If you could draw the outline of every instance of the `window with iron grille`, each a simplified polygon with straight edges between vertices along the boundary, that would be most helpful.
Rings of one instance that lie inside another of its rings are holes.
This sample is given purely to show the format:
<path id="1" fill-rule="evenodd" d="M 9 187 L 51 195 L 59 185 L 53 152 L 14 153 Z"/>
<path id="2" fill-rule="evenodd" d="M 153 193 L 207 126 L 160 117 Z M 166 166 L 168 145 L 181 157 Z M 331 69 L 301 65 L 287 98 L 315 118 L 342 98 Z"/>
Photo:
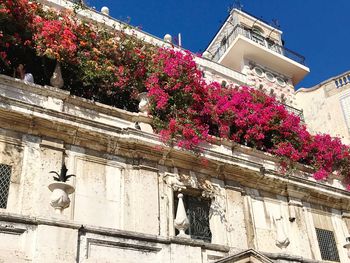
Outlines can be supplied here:
<path id="1" fill-rule="evenodd" d="M 209 199 L 205 199 L 201 197 L 184 194 L 184 198 L 183 199 L 186 212 L 187 216 L 189 220 L 190 224 L 189 228 L 186 230 L 186 234 L 190 235 L 192 239 L 197 239 L 202 240 L 206 242 L 211 242 L 212 234 L 210 229 L 209 220 L 209 214 L 211 202 Z M 174 208 L 177 209 L 178 199 L 176 196 L 175 200 L 175 204 Z M 175 230 L 177 236 L 178 232 L 179 231 Z"/>
<path id="2" fill-rule="evenodd" d="M 339 256 L 335 240 L 334 233 L 331 231 L 323 229 L 316 228 L 316 232 L 319 246 L 321 254 L 322 260 L 326 260 L 331 261 L 340 262 L 339 257 Z"/>
<path id="3" fill-rule="evenodd" d="M 10 184 L 11 174 L 12 167 L 8 165 L 2 164 L 0 164 L 0 208 L 5 208 L 7 207 L 7 203 L 9 191 Z"/>

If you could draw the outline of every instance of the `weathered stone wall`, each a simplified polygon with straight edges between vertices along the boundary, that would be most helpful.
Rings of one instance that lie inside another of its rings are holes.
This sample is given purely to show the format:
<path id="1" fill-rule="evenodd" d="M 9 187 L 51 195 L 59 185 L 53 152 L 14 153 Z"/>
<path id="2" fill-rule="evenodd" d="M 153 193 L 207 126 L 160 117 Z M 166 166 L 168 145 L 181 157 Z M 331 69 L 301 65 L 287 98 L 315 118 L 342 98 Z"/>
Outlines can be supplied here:
<path id="1" fill-rule="evenodd" d="M 251 64 L 251 62 L 247 60 L 245 65 L 243 69 L 243 73 L 247 75 L 247 86 L 253 87 L 262 91 L 266 94 L 276 98 L 276 100 L 293 107 L 297 107 L 295 99 L 294 91 L 294 87 L 292 83 L 291 79 L 286 77 L 260 65 L 255 65 Z M 256 71 L 256 69 L 261 70 L 262 74 L 259 76 Z M 268 78 L 267 75 L 271 76 L 271 79 Z M 277 80 L 283 81 L 281 83 Z"/>
<path id="2" fill-rule="evenodd" d="M 74 97 L 60 90 L 30 85 L 5 77 L 0 77 L 0 163 L 12 165 L 12 174 L 7 209 L 0 209 L 0 237 L 7 242 L 0 242 L 0 262 L 42 262 L 137 262 L 141 260 L 147 262 L 214 262 L 220 258 L 252 248 L 273 258 L 282 258 L 287 262 L 302 262 L 300 255 L 309 263 L 321 259 L 315 231 L 315 226 L 334 230 L 338 251 L 342 262 L 346 262 L 346 254 L 342 247 L 348 234 L 350 196 L 337 179 L 319 184 L 310 178 L 306 167 L 299 167 L 295 173 L 286 177 L 278 172 L 278 160 L 268 154 L 229 142 L 224 142 L 203 146 L 203 154 L 208 161 L 208 165 L 202 165 L 200 159 L 194 154 L 173 148 L 155 149 L 161 145 L 157 136 L 134 128 L 134 121 L 149 122 L 147 116 L 127 112 Z M 174 194 L 180 190 L 197 192 L 211 200 L 209 222 L 212 238 L 211 243 L 185 238 L 175 237 L 174 223 L 175 213 Z M 50 205 L 50 191 L 47 186 L 54 181 L 49 171 L 59 171 L 64 161 L 70 174 L 76 174 L 67 182 L 76 188 L 69 206 L 59 216 Z M 319 213 L 326 218 L 327 226 L 319 225 Z"/>
<path id="3" fill-rule="evenodd" d="M 345 118 L 345 114 L 341 105 L 341 98 L 345 96 L 350 96 L 350 82 L 340 87 L 336 87 L 335 81 L 332 79 L 308 89 L 300 89 L 296 94 L 297 103 L 299 108 L 303 109 L 305 120 L 308 125 L 309 130 L 314 133 L 327 133 L 331 135 L 340 137 L 345 144 L 350 144 L 350 133 Z"/>

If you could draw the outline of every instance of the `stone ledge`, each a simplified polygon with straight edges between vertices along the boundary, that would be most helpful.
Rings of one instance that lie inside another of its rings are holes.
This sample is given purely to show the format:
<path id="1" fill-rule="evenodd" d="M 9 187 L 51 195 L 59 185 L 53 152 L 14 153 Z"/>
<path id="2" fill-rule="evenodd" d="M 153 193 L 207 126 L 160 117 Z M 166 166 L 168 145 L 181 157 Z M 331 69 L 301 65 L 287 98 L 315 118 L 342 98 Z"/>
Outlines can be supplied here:
<path id="1" fill-rule="evenodd" d="M 321 263 L 325 261 L 314 260 L 310 259 L 307 259 L 301 256 L 285 254 L 283 253 L 272 253 L 262 252 L 262 254 L 273 260 L 277 260 L 277 262 L 289 262 L 308 263 Z M 282 260 L 284 261 L 281 261 Z"/>
<path id="2" fill-rule="evenodd" d="M 17 214 L 8 213 L 4 212 L 0 212 L 0 221 L 6 222 L 26 224 L 33 225 L 43 225 L 74 229 L 78 230 L 81 233 L 87 233 L 100 235 L 112 237 L 116 237 L 137 240 L 146 242 L 166 244 L 177 244 L 181 245 L 205 248 L 206 249 L 228 253 L 231 249 L 227 246 L 217 244 L 205 243 L 207 242 L 191 239 L 182 238 L 174 237 L 165 237 L 153 235 L 130 231 L 114 229 L 80 224 L 67 220 L 49 218 L 34 217 Z"/>
<path id="3" fill-rule="evenodd" d="M 49 218 L 35 217 L 25 215 L 10 213 L 4 212 L 0 212 L 0 221 L 16 223 L 19 223 L 31 225 L 44 225 L 61 227 L 65 228 L 78 229 L 81 227 L 81 224 L 74 223 L 70 221 L 52 218 L 48 219 Z"/>
<path id="4" fill-rule="evenodd" d="M 228 252 L 230 251 L 230 247 L 223 245 L 213 244 L 198 240 L 191 239 L 189 238 L 171 237 L 170 238 L 171 243 L 179 244 L 189 246 L 199 247 L 211 250 L 212 250 L 229 253 Z"/>
<path id="5" fill-rule="evenodd" d="M 111 139 L 126 149 L 147 149 L 148 158 L 158 158 L 160 157 L 148 149 L 163 145 L 157 135 L 143 132 L 130 127 L 132 119 L 142 115 L 129 112 L 69 95 L 67 92 L 53 88 L 27 84 L 22 81 L 5 76 L 0 76 L 1 89 L 10 90 L 13 85 L 10 96 L 4 95 L 0 96 L 1 105 L 0 116 L 5 127 L 8 125 L 8 130 L 14 127 L 22 132 L 41 136 L 43 131 L 50 131 L 48 135 L 69 144 L 76 144 L 75 138 L 94 138 L 102 148 Z M 288 184 L 293 185 L 306 192 L 313 192 L 314 196 L 331 200 L 335 204 L 334 200 L 344 199 L 341 209 L 348 209 L 350 197 L 349 193 L 343 189 L 332 186 L 328 184 L 317 183 L 311 178 L 307 167 L 299 166 L 295 176 L 285 176 L 278 173 L 278 158 L 269 154 L 225 140 L 218 140 L 213 144 L 203 144 L 201 148 L 203 156 L 207 158 L 213 166 L 218 165 L 224 165 L 229 174 L 233 174 L 235 178 L 226 177 L 221 179 L 235 179 L 244 181 L 248 188 L 250 183 L 256 185 L 257 178 L 259 186 L 280 191 L 281 186 Z M 68 99 L 71 105 L 78 105 L 85 109 L 94 109 L 94 114 L 107 113 L 114 116 L 116 123 L 105 123 L 96 121 L 95 115 L 84 114 L 83 116 L 77 116 L 71 113 L 64 112 L 64 109 L 60 110 L 48 109 L 43 106 L 38 106 L 30 100 L 30 96 L 38 95 L 43 96 L 64 97 L 63 104 L 67 103 Z M 190 152 L 174 147 L 172 151 L 174 160 L 188 164 L 198 161 L 194 155 Z M 65 131 L 68 137 L 59 131 Z M 251 176 L 243 178 L 245 174 Z M 250 182 L 246 182 L 247 178 L 250 178 Z M 118 128 L 118 119 L 121 126 Z M 167 152 L 169 147 L 164 147 Z M 265 173 L 261 173 L 262 167 Z M 220 174 L 225 174 L 223 170 Z"/>
<path id="6" fill-rule="evenodd" d="M 35 84 L 27 83 L 19 79 L 14 78 L 4 75 L 0 75 L 0 81 L 1 89 L 7 90 L 11 90 L 12 93 L 18 93 L 18 95 L 25 96 L 26 93 L 31 94 L 42 95 L 40 96 L 50 97 L 61 100 L 65 104 L 70 104 L 83 107 L 85 109 L 94 110 L 99 113 L 103 113 L 108 115 L 132 122 L 136 122 L 137 121 L 147 123 L 152 123 L 152 118 L 145 113 L 141 113 L 131 112 L 111 106 L 99 102 L 95 102 L 91 100 L 73 95 L 68 91 L 49 86 L 43 86 Z M 17 100 L 22 101 L 22 100 L 17 98 Z M 28 103 L 30 105 L 34 104 Z"/>
<path id="7" fill-rule="evenodd" d="M 56 126 L 68 129 L 75 129 L 74 127 L 79 126 L 78 130 L 81 135 L 85 133 L 89 134 L 102 135 L 115 139 L 117 137 L 119 142 L 128 145 L 153 147 L 162 145 L 157 135 L 147 133 L 131 128 L 120 128 L 106 124 L 98 123 L 92 120 L 86 118 L 78 117 L 32 105 L 27 103 L 6 98 L 4 98 L 6 102 L 13 106 L 17 105 L 20 108 L 30 108 L 30 112 L 26 113 L 21 113 L 16 110 L 10 111 L 16 114 L 20 114 L 20 118 L 28 118 L 32 121 L 37 120 L 36 124 L 37 128 L 41 125 L 40 120 L 47 119 L 55 122 Z M 228 166 L 236 166 L 245 169 L 251 173 L 260 173 L 260 169 L 264 167 L 260 162 L 267 157 L 265 153 L 242 146 L 236 147 L 230 154 L 226 153 L 220 153 L 220 149 L 212 148 L 211 145 L 203 146 L 203 153 L 205 157 L 214 162 L 223 163 Z M 273 180 L 277 180 L 282 183 L 287 183 L 297 185 L 301 188 L 306 188 L 318 192 L 318 194 L 335 197 L 335 199 L 343 198 L 344 199 L 350 199 L 347 191 L 328 185 L 319 183 L 309 179 L 298 176 L 284 176 L 271 169 L 267 169 L 265 175 L 260 176 L 265 179 L 269 178 Z M 178 148 L 174 148 L 174 152 L 187 158 L 194 155 L 189 152 L 184 151 Z M 269 156 L 272 163 L 277 163 L 277 158 Z M 3 112 L 8 116 L 9 111 L 8 109 Z M 245 155 L 240 155 L 242 149 Z M 99 138 L 97 135 L 95 138 Z"/>

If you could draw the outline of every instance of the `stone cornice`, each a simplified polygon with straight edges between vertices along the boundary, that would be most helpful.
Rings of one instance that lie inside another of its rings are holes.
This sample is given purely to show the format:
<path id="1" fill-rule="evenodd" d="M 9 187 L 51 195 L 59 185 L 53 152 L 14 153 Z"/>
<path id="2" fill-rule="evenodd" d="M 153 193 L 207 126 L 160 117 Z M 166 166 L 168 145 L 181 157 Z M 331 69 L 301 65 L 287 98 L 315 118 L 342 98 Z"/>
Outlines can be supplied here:
<path id="1" fill-rule="evenodd" d="M 78 222 L 74 222 L 70 220 L 58 219 L 51 219 L 40 217 L 34 217 L 10 213 L 0 212 L 0 222 L 8 222 L 35 226 L 40 225 L 54 226 L 59 227 L 79 230 L 84 233 L 87 233 L 100 235 L 114 237 L 118 237 L 137 240 L 142 241 L 155 243 L 172 244 L 181 244 L 189 246 L 197 247 L 201 247 L 207 249 L 225 252 L 229 252 L 230 248 L 227 246 L 215 244 L 208 243 L 203 241 L 191 239 L 187 239 L 175 237 L 165 237 L 137 232 L 122 230 L 111 228 L 100 227 L 89 225 L 81 224 Z M 5 228 L 0 226 L 0 233 L 4 231 L 16 233 L 22 233 L 27 230 L 23 228 Z"/>
<path id="2" fill-rule="evenodd" d="M 310 176 L 311 169 L 301 165 L 297 165 L 297 170 L 290 176 L 280 175 L 278 166 L 279 160 L 273 155 L 225 140 L 218 140 L 213 144 L 202 144 L 200 153 L 209 161 L 207 166 L 200 165 L 200 158 L 194 153 L 177 148 L 170 148 L 162 144 L 157 135 L 141 131 L 134 128 L 135 119 L 142 118 L 147 122 L 151 122 L 150 118 L 139 113 L 133 113 L 90 101 L 70 95 L 66 92 L 58 89 L 26 84 L 22 81 L 0 75 L 0 118 L 1 128 L 28 134 L 54 138 L 67 144 L 76 145 L 90 149 L 127 157 L 134 158 L 136 151 L 140 159 L 147 159 L 155 163 L 155 168 L 160 161 L 166 165 L 192 170 L 195 166 L 197 171 L 224 180 L 238 181 L 244 187 L 251 187 L 265 190 L 288 196 L 287 186 L 292 187 L 306 193 L 302 200 L 322 202 L 333 207 L 349 210 L 350 200 L 350 194 L 345 190 L 326 184 L 315 182 Z M 111 142 L 118 145 L 118 147 L 108 147 Z M 155 148 L 163 148 L 156 151 Z"/>

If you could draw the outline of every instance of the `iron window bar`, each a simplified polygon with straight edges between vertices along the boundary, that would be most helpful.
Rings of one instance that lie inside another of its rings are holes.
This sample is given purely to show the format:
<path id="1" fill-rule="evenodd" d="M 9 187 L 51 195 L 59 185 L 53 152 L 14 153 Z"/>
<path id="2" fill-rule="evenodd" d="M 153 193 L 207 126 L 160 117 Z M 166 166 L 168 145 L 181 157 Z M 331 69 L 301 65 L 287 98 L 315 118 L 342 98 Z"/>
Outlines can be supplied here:
<path id="1" fill-rule="evenodd" d="M 201 240 L 205 242 L 209 242 L 210 244 L 212 238 L 212 234 L 210 228 L 209 220 L 209 216 L 211 201 L 208 199 L 202 198 L 198 196 L 192 196 L 184 193 L 184 197 L 183 199 L 187 216 L 189 220 L 190 224 L 189 228 L 185 232 L 193 239 Z M 178 202 L 178 198 L 175 198 L 174 203 L 175 204 L 174 208 L 176 209 Z"/>
<path id="2" fill-rule="evenodd" d="M 334 261 L 335 262 L 340 262 L 339 256 L 335 239 L 333 231 L 326 230 L 324 229 L 316 228 L 317 239 L 318 241 L 319 247 L 321 254 L 322 260 Z"/>
<path id="3" fill-rule="evenodd" d="M 0 208 L 6 209 L 7 208 L 7 204 L 9 192 L 10 183 L 12 167 L 9 165 L 4 164 L 0 164 Z"/>

